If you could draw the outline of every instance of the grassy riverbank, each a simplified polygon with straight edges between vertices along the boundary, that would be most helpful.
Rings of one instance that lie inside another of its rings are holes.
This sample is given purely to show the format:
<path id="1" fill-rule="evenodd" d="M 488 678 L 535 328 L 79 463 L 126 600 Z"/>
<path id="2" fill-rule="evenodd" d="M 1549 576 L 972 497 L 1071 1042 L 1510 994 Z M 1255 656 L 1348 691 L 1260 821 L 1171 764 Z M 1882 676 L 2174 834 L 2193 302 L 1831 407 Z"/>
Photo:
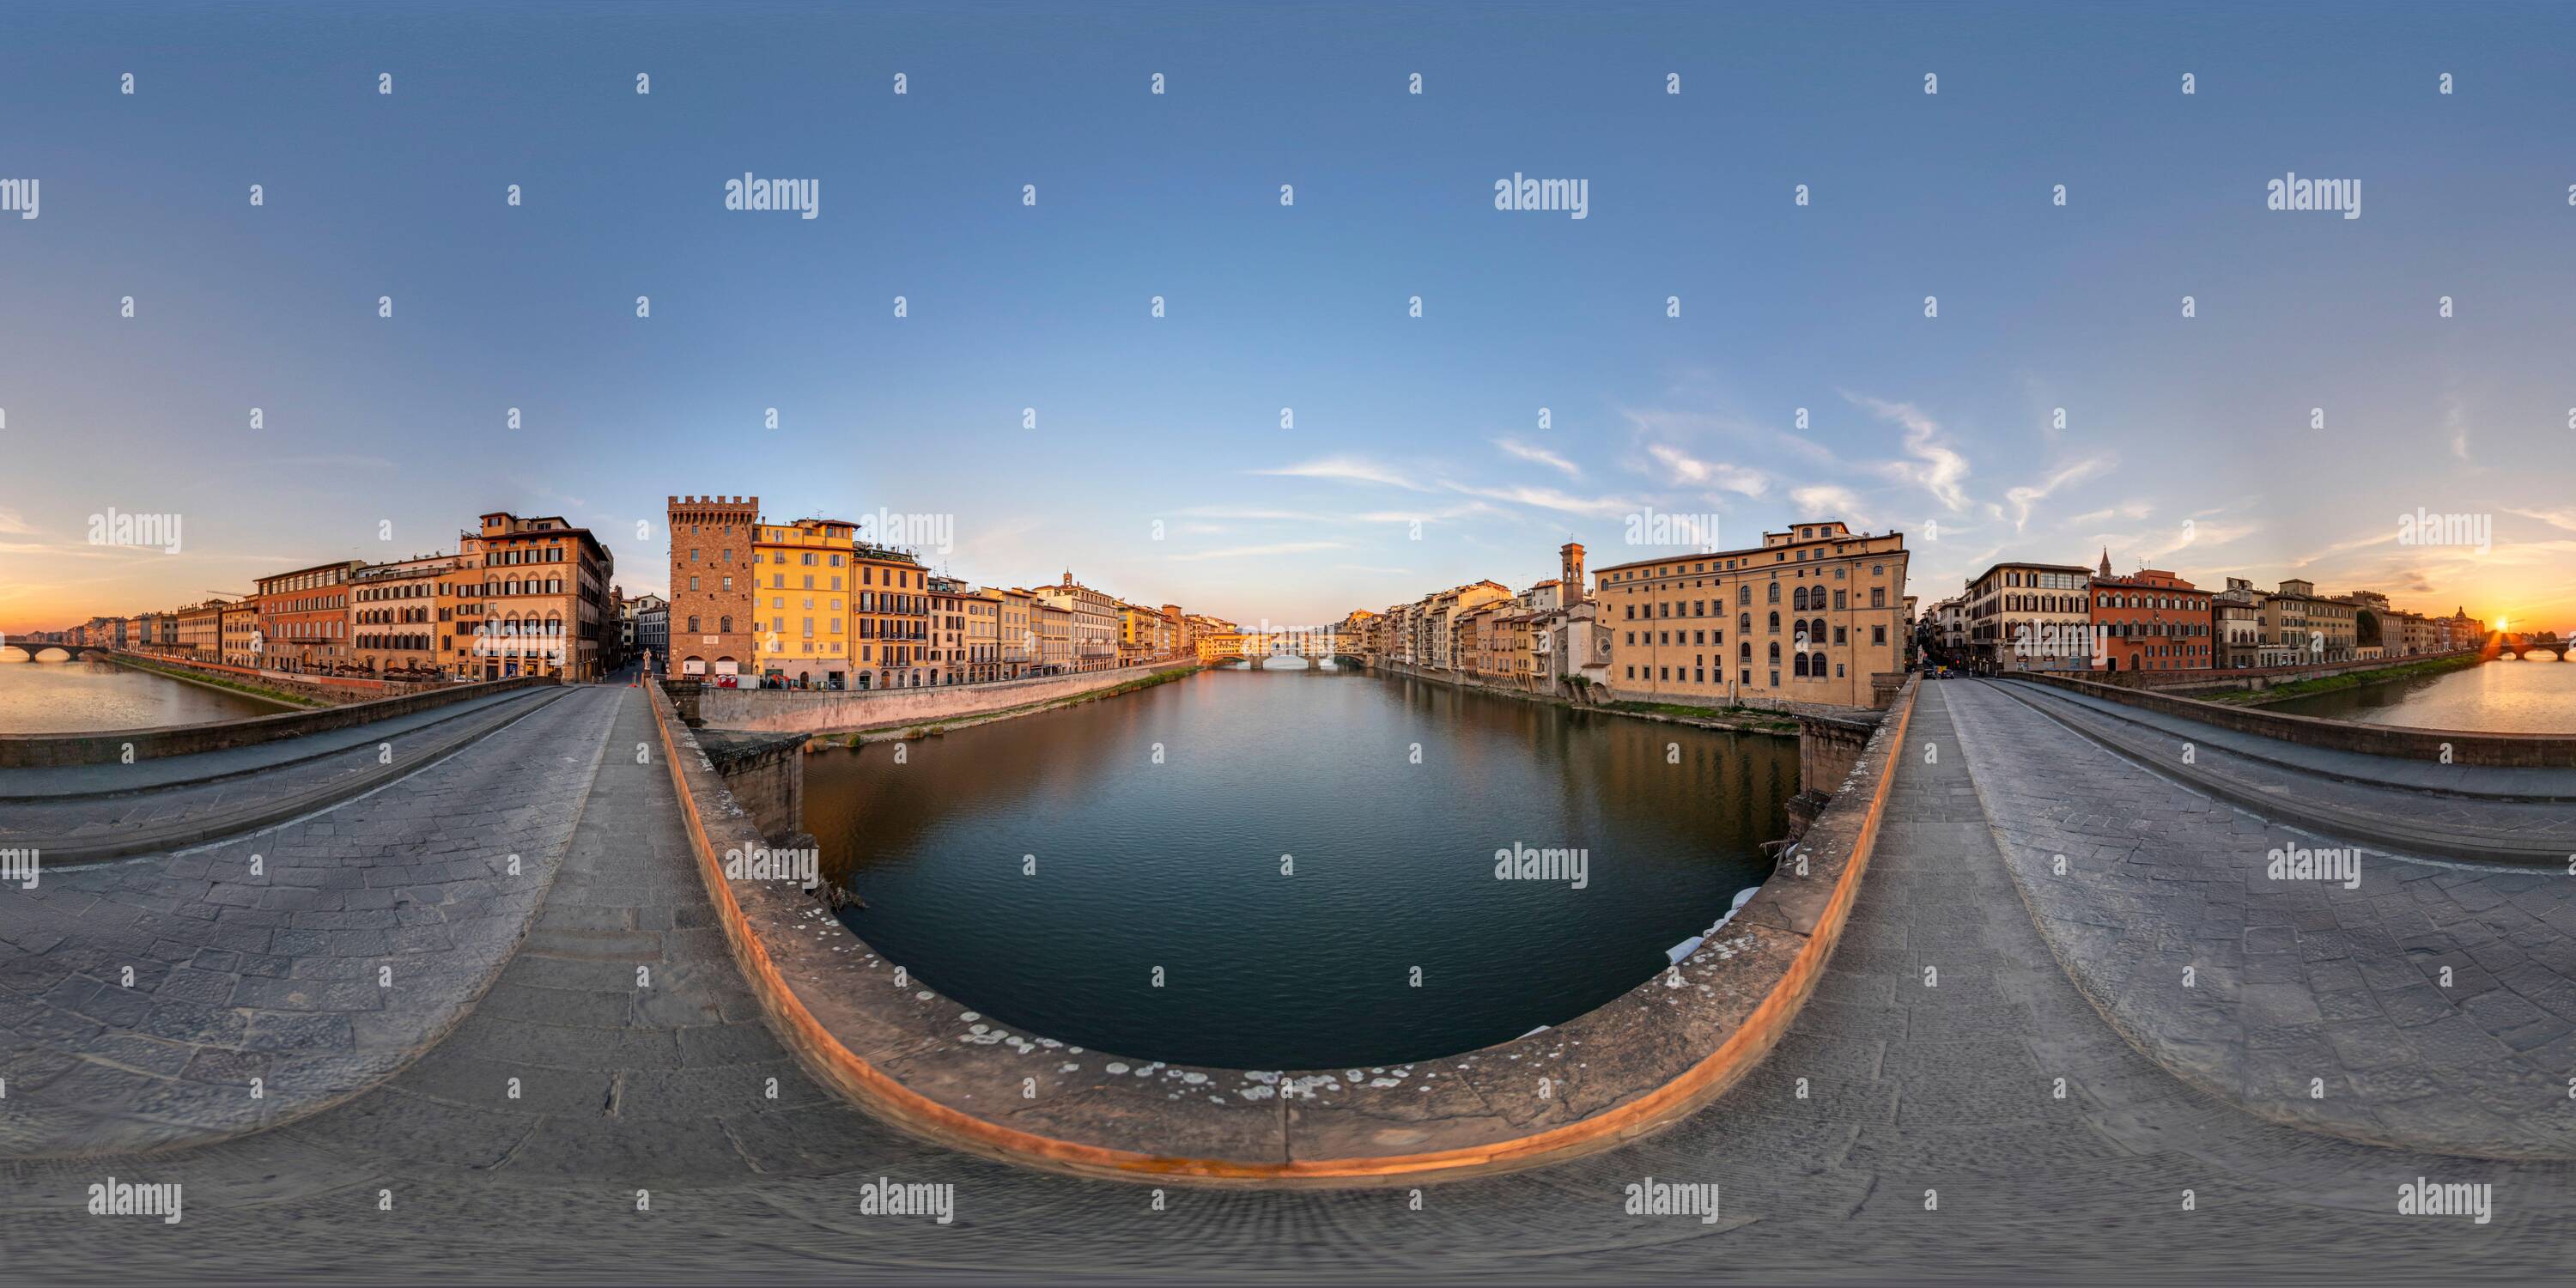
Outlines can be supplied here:
<path id="1" fill-rule="evenodd" d="M 198 673 L 181 668 L 167 667 L 126 657 L 114 657 L 109 659 L 119 665 L 206 687 L 227 690 L 292 709 L 320 709 L 334 705 L 327 702 L 231 678 Z"/>
<path id="2" fill-rule="evenodd" d="M 1713 708 L 1683 704 L 1622 701 L 1601 704 L 1588 708 L 1628 714 L 1666 717 L 1678 722 L 1716 729 L 1795 735 L 1799 729 L 1794 719 L 1775 711 L 1741 707 Z"/>
<path id="3" fill-rule="evenodd" d="M 2383 669 L 2346 673 L 2285 683 L 2262 690 L 2231 690 L 2188 695 L 2200 700 L 2238 706 L 2259 706 L 2301 697 L 2347 690 L 2395 681 L 2443 674 L 2480 664 L 2481 659 L 2474 656 L 2440 658 L 2394 665 Z"/>

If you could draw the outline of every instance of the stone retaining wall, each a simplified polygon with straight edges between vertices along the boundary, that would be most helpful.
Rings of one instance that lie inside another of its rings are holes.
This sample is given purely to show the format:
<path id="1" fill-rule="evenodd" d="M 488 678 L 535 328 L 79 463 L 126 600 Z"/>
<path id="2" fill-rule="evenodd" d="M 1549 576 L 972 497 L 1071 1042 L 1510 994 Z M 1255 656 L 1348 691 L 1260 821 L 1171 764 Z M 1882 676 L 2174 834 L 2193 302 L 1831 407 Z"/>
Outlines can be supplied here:
<path id="1" fill-rule="evenodd" d="M 249 683 L 336 705 L 344 705 L 435 690 L 450 682 L 440 679 L 406 681 L 354 676 L 339 676 L 256 669 L 154 653 L 108 651 L 95 655 L 110 661 L 133 661 Z"/>
<path id="2" fill-rule="evenodd" d="M 2357 672 L 2367 672 L 2449 658 L 2477 656 L 2477 649 L 2443 654 L 2430 654 L 2305 666 L 2174 671 L 2091 672 L 2082 677 L 2126 688 L 2176 692 L 2220 690 L 2262 691 L 2276 685 Z"/>
<path id="3" fill-rule="evenodd" d="M 0 735 L 0 768 L 119 763 L 129 755 L 137 760 L 221 750 L 353 726 L 518 688 L 557 683 L 551 677 L 525 677 L 472 684 L 454 684 L 418 693 L 330 708 L 189 725 L 95 733 Z"/>
<path id="4" fill-rule="evenodd" d="M 2012 676 L 2099 698 L 2239 732 L 2257 734 L 2304 746 L 2449 764 L 2500 767 L 2576 767 L 2576 736 L 2429 730 L 2334 720 L 2211 703 L 2174 695 L 2034 672 Z"/>
<path id="5" fill-rule="evenodd" d="M 823 733 L 921 725 L 1078 696 L 1166 671 L 1188 668 L 1196 663 L 1163 663 L 1075 674 L 973 684 L 876 690 L 831 691 L 700 688 L 696 699 L 698 719 L 706 726 L 721 729 L 784 733 Z"/>
<path id="6" fill-rule="evenodd" d="M 1507 1044 L 1411 1065 L 1302 1072 L 1186 1068 L 1106 1056 L 1037 1036 L 1011 1034 L 876 955 L 808 892 L 786 883 L 726 879 L 720 855 L 762 841 L 760 830 L 656 687 L 653 712 L 691 843 L 729 945 L 780 1037 L 819 1078 L 890 1122 L 959 1150 L 1014 1163 L 1126 1180 L 1262 1187 L 1391 1184 L 1501 1172 L 1616 1147 L 1683 1119 L 1740 1081 L 1775 1045 L 1821 978 L 1860 890 L 1916 695 L 1909 682 L 1841 784 L 1831 805 L 1734 920 L 1686 959 L 1596 1011 Z"/>

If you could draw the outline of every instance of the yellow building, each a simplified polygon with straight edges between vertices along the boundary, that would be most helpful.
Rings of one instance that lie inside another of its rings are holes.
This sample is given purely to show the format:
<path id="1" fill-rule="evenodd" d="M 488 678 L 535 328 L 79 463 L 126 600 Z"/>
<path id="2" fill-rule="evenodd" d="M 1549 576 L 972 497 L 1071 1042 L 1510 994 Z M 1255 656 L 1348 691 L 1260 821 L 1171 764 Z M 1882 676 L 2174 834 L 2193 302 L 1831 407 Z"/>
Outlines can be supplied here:
<path id="1" fill-rule="evenodd" d="M 1041 598 L 1032 598 L 1032 612 L 1037 646 L 1036 673 L 1049 675 L 1064 674 L 1075 669 L 1075 612 Z"/>
<path id="2" fill-rule="evenodd" d="M 1874 707 L 1882 704 L 1879 677 L 1902 677 L 1907 553 L 1900 533 L 1852 535 L 1843 523 L 1809 522 L 1765 536 L 1760 549 L 1681 555 L 1627 563 L 1598 571 L 1599 611 L 1612 636 L 1607 681 L 1617 699 L 1776 707 Z"/>
<path id="3" fill-rule="evenodd" d="M 1002 678 L 1017 678 L 1038 673 L 1042 665 L 1042 644 L 1039 633 L 1038 610 L 1041 604 L 1033 592 L 1023 589 L 998 589 L 994 591 L 1000 602 L 999 640 L 999 665 Z"/>
<path id="4" fill-rule="evenodd" d="M 1002 678 L 1001 663 L 1001 616 L 1004 594 L 996 588 L 984 587 L 969 592 L 965 598 L 967 668 L 968 682 L 985 682 Z"/>
<path id="5" fill-rule="evenodd" d="M 853 591 L 855 523 L 811 517 L 782 525 L 763 521 L 754 528 L 752 547 L 755 672 L 767 680 L 805 687 L 850 687 L 854 667 Z"/>
<path id="6" fill-rule="evenodd" d="M 918 687 L 929 682 L 930 612 L 927 570 L 910 551 L 861 543 L 854 548 L 854 564 L 858 575 L 853 607 L 860 688 Z"/>

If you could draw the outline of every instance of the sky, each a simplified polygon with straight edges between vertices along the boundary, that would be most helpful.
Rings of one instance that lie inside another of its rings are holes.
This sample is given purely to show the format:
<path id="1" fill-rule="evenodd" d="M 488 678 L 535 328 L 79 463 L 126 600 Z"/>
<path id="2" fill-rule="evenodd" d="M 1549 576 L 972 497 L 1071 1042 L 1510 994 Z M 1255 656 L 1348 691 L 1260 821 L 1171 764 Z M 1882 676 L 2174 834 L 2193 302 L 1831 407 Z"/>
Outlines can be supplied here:
<path id="1" fill-rule="evenodd" d="M 756 494 L 769 518 L 936 515 L 927 561 L 979 585 L 1080 581 L 1249 623 L 1316 623 L 1486 577 L 1517 587 L 1555 575 L 1557 545 L 1581 540 L 1595 567 L 1664 553 L 1642 516 L 1710 517 L 1725 549 L 1809 518 L 1905 533 L 1925 606 L 1999 559 L 2167 568 L 2209 587 L 2229 576 L 2384 591 L 2401 607 L 2576 628 L 2576 108 L 2576 5 L 2152 5 L 56 5 L 0 6 L 0 180 L 38 180 L 37 218 L 0 208 L 0 632 L 168 607 L 321 561 L 450 551 L 484 511 L 562 516 L 602 537 L 628 594 L 666 589 L 666 496 Z M 814 180 L 816 213 L 726 209 L 728 178 Z M 2355 181 L 2359 214 L 2266 208 L 2269 180 Z M 1495 183 L 1517 177 L 1582 180 L 1584 211 L 1496 209 Z M 179 520 L 179 546 L 121 525 L 127 516 Z"/>

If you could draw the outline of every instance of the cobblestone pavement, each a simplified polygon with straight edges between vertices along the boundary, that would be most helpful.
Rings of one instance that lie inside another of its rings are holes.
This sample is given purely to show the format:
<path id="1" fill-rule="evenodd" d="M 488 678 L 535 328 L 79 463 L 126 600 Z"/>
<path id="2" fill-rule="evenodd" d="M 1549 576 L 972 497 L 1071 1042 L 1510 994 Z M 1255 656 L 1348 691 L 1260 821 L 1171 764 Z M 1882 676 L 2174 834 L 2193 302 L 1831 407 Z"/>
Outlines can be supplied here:
<path id="1" fill-rule="evenodd" d="M 2495 1157 L 2576 1158 L 2576 913 L 2576 881 L 2563 869 L 2477 867 L 2403 857 L 2278 825 L 2150 773 L 2045 718 L 2023 702 L 2028 687 L 1979 681 L 1944 687 L 2014 879 L 2053 949 L 2086 994 L 2169 1069 L 2260 1114 L 2366 1140 Z M 2352 857 L 2307 875 L 2291 865 L 2300 850 Z M 2418 793 L 2381 790 L 2381 810 L 2395 812 Z M 2371 789 L 2335 783 L 2337 801 Z"/>
<path id="2" fill-rule="evenodd" d="M 2405 758 L 2323 751 L 2262 739 L 2031 683 L 1970 681 L 2012 698 L 2165 775 L 2282 819 L 2299 821 L 2402 851 L 2484 861 L 2544 863 L 2563 872 L 2576 849 L 2576 771 L 2427 764 Z M 2415 788 L 2402 791 L 2368 778 L 2375 773 Z"/>
<path id="3" fill-rule="evenodd" d="M 0 1152 L 21 1155 L 158 1147 L 231 1135 L 307 1114 L 381 1080 L 443 1034 L 492 980 L 532 918 L 585 797 L 613 704 L 594 691 L 541 704 L 465 753 L 314 814 L 200 849 L 64 870 L 43 869 L 36 887 L 0 886 Z"/>
<path id="4" fill-rule="evenodd" d="M 1612 1279 L 2243 1279 L 2260 1273 L 2350 1281 L 2563 1273 L 2576 1181 L 2566 1163 L 2483 1161 L 2365 1145 L 2258 1118 L 2171 1076 L 2115 1034 L 2052 959 L 1997 851 L 1949 707 L 1975 699 L 1934 686 L 1922 696 L 1875 859 L 1836 962 L 1785 1042 L 1747 1082 L 1674 1130 L 1619 1150 L 1532 1172 L 1405 1191 L 1214 1192 L 1079 1180 L 988 1163 L 901 1135 L 816 1090 L 750 1024 L 677 842 L 661 837 L 672 805 L 661 766 L 635 767 L 623 747 L 644 737 L 640 696 L 626 692 L 607 758 L 540 929 L 484 1008 L 433 1055 L 364 1097 L 285 1129 L 161 1156 L 18 1164 L 0 1182 L 0 1224 L 22 1273 L 261 1277 L 432 1274 L 455 1280 L 575 1275 L 620 1279 L 915 1280 L 939 1274 L 1000 1278 Z M 106 1178 L 185 1185 L 184 1222 L 84 1215 L 85 1188 Z M 1722 1219 L 1626 1216 L 1625 1187 L 1647 1181 L 1722 1184 Z M 2493 1185 L 2491 1219 L 2397 1215 L 2398 1186 L 2416 1180 Z M 954 1185 L 953 1221 L 868 1213 L 862 1199 L 877 1181 Z M 657 964 L 651 995 L 631 982 L 636 964 Z M 521 1101 L 491 1088 L 519 1076 Z"/>
<path id="5" fill-rule="evenodd" d="M 371 747 L 388 736 L 403 734 L 544 691 L 525 689 L 473 697 L 423 710 L 339 729 L 321 731 L 273 741 L 192 754 L 141 759 L 131 764 L 62 765 L 12 768 L 0 775 L 0 801 L 15 803 L 35 799 L 118 794 L 272 770 L 286 764 L 356 747 Z"/>
<path id="6" fill-rule="evenodd" d="M 46 785 L 123 782 L 120 775 L 149 767 L 160 785 L 132 784 L 139 790 L 58 793 L 11 801 L 0 823 L 0 845 L 35 848 L 51 863 L 143 854 L 177 848 L 279 822 L 347 798 L 388 779 L 400 777 L 561 696 L 560 690 L 528 689 L 474 704 L 444 720 L 408 720 L 322 754 L 297 754 L 294 739 L 271 745 L 270 770 L 243 774 L 237 761 L 199 771 L 221 777 L 172 781 L 195 756 L 140 762 L 134 766 L 87 766 L 9 772 L 12 790 L 18 772 L 56 775 Z"/>

